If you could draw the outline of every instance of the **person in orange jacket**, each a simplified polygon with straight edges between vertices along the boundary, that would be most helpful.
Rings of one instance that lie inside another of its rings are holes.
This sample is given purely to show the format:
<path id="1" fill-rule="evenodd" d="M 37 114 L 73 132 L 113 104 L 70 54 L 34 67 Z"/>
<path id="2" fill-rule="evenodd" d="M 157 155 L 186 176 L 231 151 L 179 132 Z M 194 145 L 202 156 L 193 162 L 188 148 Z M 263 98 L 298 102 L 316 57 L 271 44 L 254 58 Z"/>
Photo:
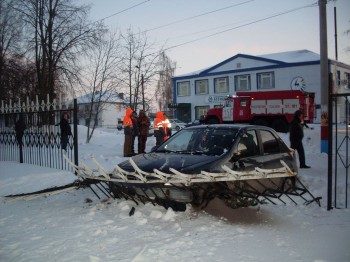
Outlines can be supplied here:
<path id="1" fill-rule="evenodd" d="M 165 134 L 164 141 L 166 141 L 171 135 L 171 126 L 170 122 L 168 118 L 164 113 L 163 115 L 163 126 Z"/>
<path id="2" fill-rule="evenodd" d="M 123 120 L 124 136 L 125 134 L 124 145 L 124 157 L 129 157 L 133 155 L 132 153 L 132 149 L 133 131 L 133 124 L 131 116 L 132 116 L 133 111 L 131 108 L 127 108 L 126 111 L 126 113 Z"/>
<path id="3" fill-rule="evenodd" d="M 166 133 L 164 129 L 163 123 L 164 119 L 164 112 L 160 111 L 159 110 L 156 114 L 156 117 L 154 121 L 154 135 L 156 138 L 156 146 L 160 145 L 163 142 L 166 135 Z"/>

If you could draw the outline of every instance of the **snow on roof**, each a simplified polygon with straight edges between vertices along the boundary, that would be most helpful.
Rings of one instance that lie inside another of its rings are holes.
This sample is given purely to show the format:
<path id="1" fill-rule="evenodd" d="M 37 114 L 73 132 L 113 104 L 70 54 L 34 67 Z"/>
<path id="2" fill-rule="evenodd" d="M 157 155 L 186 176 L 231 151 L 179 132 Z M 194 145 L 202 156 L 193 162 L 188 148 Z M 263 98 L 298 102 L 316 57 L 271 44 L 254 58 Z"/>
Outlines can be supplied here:
<path id="1" fill-rule="evenodd" d="M 316 61 L 320 60 L 320 55 L 311 51 L 307 50 L 298 50 L 296 51 L 292 51 L 277 53 L 267 54 L 258 56 L 258 57 L 275 60 L 287 63 L 294 63 L 305 62 Z"/>
<path id="2" fill-rule="evenodd" d="M 262 55 L 247 55 L 253 59 L 255 58 L 253 57 L 279 61 L 285 63 L 298 63 L 302 62 L 319 61 L 320 59 L 320 55 L 311 51 L 307 50 L 298 50 L 294 51 L 291 51 L 275 53 L 268 54 Z M 177 78 L 192 76 L 196 76 L 209 69 L 215 67 L 215 65 L 210 67 L 186 74 L 181 75 L 174 77 Z M 243 54 L 242 54 L 238 54 L 230 58 L 233 58 L 241 56 L 248 56 Z M 220 63 L 223 63 L 231 59 L 228 59 L 223 62 Z"/>
<path id="3" fill-rule="evenodd" d="M 101 101 L 105 102 L 114 103 L 122 103 L 126 100 L 121 98 L 123 96 L 119 94 L 111 92 L 104 92 L 101 97 Z M 90 93 L 79 97 L 77 97 L 77 103 L 79 104 L 90 103 L 93 93 Z M 97 93 L 95 93 L 94 101 L 98 101 L 100 95 L 97 91 Z"/>

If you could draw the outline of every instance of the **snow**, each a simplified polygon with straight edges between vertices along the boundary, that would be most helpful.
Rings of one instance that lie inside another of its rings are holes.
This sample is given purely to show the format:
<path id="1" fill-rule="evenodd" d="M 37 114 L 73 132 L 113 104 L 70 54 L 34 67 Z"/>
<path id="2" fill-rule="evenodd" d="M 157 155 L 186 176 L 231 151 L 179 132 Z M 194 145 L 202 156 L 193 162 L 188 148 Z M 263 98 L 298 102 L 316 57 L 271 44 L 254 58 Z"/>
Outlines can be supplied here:
<path id="1" fill-rule="evenodd" d="M 206 210 L 195 210 L 189 206 L 185 212 L 178 212 L 151 204 L 137 205 L 133 201 L 107 199 L 106 197 L 99 199 L 87 188 L 41 197 L 17 199 L 5 198 L 6 195 L 32 192 L 54 186 L 67 184 L 75 180 L 75 176 L 70 172 L 13 162 L 0 162 L 0 261 L 128 261 L 308 261 L 319 262 L 350 261 L 350 209 L 333 209 L 327 212 L 327 155 L 320 153 L 320 127 L 314 124 L 314 130 L 305 130 L 304 144 L 306 152 L 307 164 L 311 165 L 312 169 L 300 169 L 300 177 L 315 196 L 322 196 L 321 207 L 315 204 L 307 205 L 275 205 L 269 204 L 234 210 L 220 207 L 217 202 L 211 203 Z M 79 127 L 79 161 L 90 164 L 89 156 L 94 155 L 101 164 L 110 169 L 125 159 L 122 155 L 123 134 L 117 130 L 98 129 L 89 145 L 84 143 L 86 128 Z M 153 136 L 147 142 L 148 151 L 156 143 Z M 288 143 L 288 134 L 279 134 Z M 129 212 L 134 207 L 136 211 L 129 217 Z"/>
<path id="2" fill-rule="evenodd" d="M 319 61 L 320 59 L 320 55 L 311 51 L 307 50 L 298 50 L 296 51 L 292 51 L 277 53 L 261 55 L 257 56 L 263 58 L 275 60 L 287 63 L 295 63 L 304 62 Z"/>

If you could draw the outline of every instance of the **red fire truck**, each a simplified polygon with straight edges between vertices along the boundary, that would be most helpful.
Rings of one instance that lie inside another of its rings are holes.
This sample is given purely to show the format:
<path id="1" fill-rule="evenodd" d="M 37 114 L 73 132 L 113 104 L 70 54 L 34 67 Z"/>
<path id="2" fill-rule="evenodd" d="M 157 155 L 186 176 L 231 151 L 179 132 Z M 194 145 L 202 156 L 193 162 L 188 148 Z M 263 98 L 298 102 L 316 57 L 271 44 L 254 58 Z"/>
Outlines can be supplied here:
<path id="1" fill-rule="evenodd" d="M 287 132 L 290 123 L 296 110 L 302 110 L 304 114 L 304 121 L 307 123 L 313 123 L 315 115 L 314 93 L 309 93 L 298 90 L 285 90 L 283 91 L 271 91 L 249 92 L 237 92 L 235 96 L 231 96 L 226 98 L 223 106 L 209 109 L 207 113 L 204 117 L 204 122 L 208 124 L 229 123 L 247 123 L 272 127 L 279 132 Z"/>

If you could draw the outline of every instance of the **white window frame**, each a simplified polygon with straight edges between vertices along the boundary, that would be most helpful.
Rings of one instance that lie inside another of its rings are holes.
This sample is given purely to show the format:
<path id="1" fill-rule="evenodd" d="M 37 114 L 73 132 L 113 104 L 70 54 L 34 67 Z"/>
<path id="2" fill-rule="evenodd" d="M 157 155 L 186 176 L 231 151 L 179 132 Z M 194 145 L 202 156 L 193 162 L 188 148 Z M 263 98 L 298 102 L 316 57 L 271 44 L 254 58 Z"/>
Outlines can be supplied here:
<path id="1" fill-rule="evenodd" d="M 177 82 L 177 96 L 190 96 L 191 92 L 190 94 L 190 81 L 183 81 L 181 82 Z"/>
<path id="2" fill-rule="evenodd" d="M 251 90 L 251 78 L 250 74 L 245 74 L 247 75 L 238 75 L 234 77 L 235 81 L 235 90 L 238 91 L 247 91 Z"/>
<path id="3" fill-rule="evenodd" d="M 262 73 L 257 73 L 257 89 L 271 89 L 275 88 L 275 77 L 274 72 L 264 72 Z"/>
<path id="4" fill-rule="evenodd" d="M 209 92 L 209 86 L 208 79 L 203 79 L 199 80 L 195 80 L 195 94 L 197 95 L 208 94 Z"/>
<path id="5" fill-rule="evenodd" d="M 347 82 L 345 86 L 345 89 L 350 89 L 350 73 L 346 72 L 344 73 L 344 77 Z"/>
<path id="6" fill-rule="evenodd" d="M 228 76 L 226 77 L 214 78 L 214 93 L 228 93 L 229 91 L 229 80 Z"/>
<path id="7" fill-rule="evenodd" d="M 195 119 L 198 119 L 199 121 L 200 117 L 200 116 L 205 115 L 210 108 L 209 104 L 208 106 L 195 106 Z"/>

